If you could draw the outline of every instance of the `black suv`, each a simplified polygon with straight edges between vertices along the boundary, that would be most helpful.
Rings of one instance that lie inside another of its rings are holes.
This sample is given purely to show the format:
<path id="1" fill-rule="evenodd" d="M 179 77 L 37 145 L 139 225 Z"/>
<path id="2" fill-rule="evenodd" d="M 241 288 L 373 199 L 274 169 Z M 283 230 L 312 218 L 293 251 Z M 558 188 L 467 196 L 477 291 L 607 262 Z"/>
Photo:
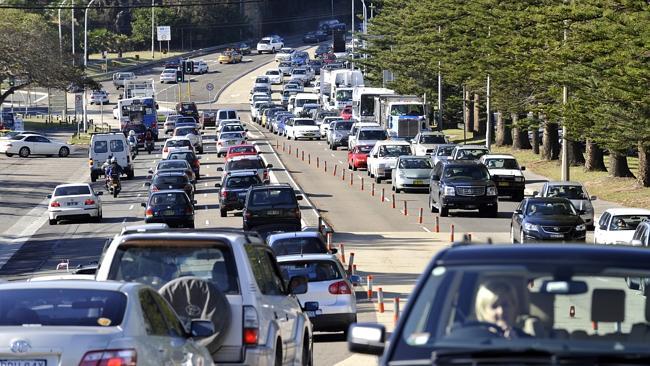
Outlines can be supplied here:
<path id="1" fill-rule="evenodd" d="M 250 187 L 256 185 L 262 185 L 263 183 L 255 171 L 242 171 L 236 172 L 225 174 L 221 183 L 216 183 L 215 187 L 220 188 L 219 201 L 220 213 L 221 217 L 226 217 L 228 211 L 243 209 L 247 192 Z"/>
<path id="2" fill-rule="evenodd" d="M 301 213 L 298 201 L 303 199 L 301 195 L 296 195 L 293 188 L 287 184 L 273 184 L 262 186 L 254 186 L 250 188 L 246 197 L 243 213 L 243 230 L 264 229 L 272 229 L 276 230 L 281 228 L 285 231 L 301 231 Z"/>
<path id="3" fill-rule="evenodd" d="M 198 109 L 195 103 L 193 102 L 180 102 L 182 103 L 177 103 L 175 109 L 177 114 L 184 116 L 193 117 L 197 122 L 199 119 L 199 114 Z"/>
<path id="4" fill-rule="evenodd" d="M 469 210 L 478 209 L 481 216 L 496 217 L 498 213 L 498 198 L 496 185 L 492 180 L 486 167 L 478 162 L 454 160 L 450 161 L 441 161 L 437 163 L 432 172 L 430 181 L 429 206 L 432 212 L 440 211 L 440 216 L 447 217 L 450 209 L 458 209 Z"/>
<path id="5" fill-rule="evenodd" d="M 584 213 L 582 210 L 576 210 L 571 201 L 565 198 L 525 198 L 514 212 L 512 216 L 510 236 L 512 243 L 518 242 L 521 243 L 543 241 L 570 242 L 585 242 L 586 226 L 580 215 Z"/>

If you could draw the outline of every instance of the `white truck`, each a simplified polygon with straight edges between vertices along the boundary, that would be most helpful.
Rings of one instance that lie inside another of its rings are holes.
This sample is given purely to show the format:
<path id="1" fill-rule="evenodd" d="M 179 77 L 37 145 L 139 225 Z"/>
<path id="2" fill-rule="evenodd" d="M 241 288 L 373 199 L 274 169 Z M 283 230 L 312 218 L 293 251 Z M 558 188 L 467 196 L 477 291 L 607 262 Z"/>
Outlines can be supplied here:
<path id="1" fill-rule="evenodd" d="M 352 98 L 352 118 L 357 122 L 377 122 L 377 119 L 375 115 L 375 97 L 383 95 L 394 95 L 396 91 L 385 88 L 377 88 L 358 86 L 353 89 Z"/>
<path id="2" fill-rule="evenodd" d="M 349 105 L 352 105 L 352 94 L 355 87 L 364 86 L 364 78 L 362 72 L 358 70 L 337 69 L 329 71 L 327 70 L 321 72 L 320 92 L 322 101 L 325 109 L 334 110 L 340 110 Z"/>
<path id="3" fill-rule="evenodd" d="M 155 98 L 155 90 L 154 86 L 155 84 L 153 79 L 145 80 L 124 80 L 124 93 L 122 99 L 139 98 Z"/>
<path id="4" fill-rule="evenodd" d="M 389 136 L 393 139 L 399 139 L 409 141 L 417 135 L 420 131 L 429 129 L 429 124 L 427 118 L 427 107 L 423 98 L 417 96 L 397 95 L 380 95 L 375 98 L 375 117 L 378 123 L 388 131 Z"/>

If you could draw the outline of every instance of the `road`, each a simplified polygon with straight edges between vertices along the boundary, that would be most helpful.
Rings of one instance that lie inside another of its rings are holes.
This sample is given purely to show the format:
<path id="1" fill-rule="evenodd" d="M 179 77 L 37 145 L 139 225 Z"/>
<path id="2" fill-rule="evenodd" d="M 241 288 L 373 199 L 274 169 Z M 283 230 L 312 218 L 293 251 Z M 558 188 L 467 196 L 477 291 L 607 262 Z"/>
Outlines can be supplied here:
<path id="1" fill-rule="evenodd" d="M 346 162 L 347 150 L 330 151 L 323 141 L 289 141 L 269 133 L 250 121 L 247 100 L 253 77 L 274 65 L 271 55 L 246 56 L 247 62 L 235 65 L 217 65 L 213 56 L 202 57 L 210 63 L 211 73 L 197 77 L 193 85 L 204 86 L 206 82 L 212 82 L 217 90 L 227 86 L 217 103 L 204 103 L 200 108 L 234 107 L 241 111 L 242 119 L 249 129 L 251 141 L 261 149 L 263 158 L 274 165 L 271 181 L 290 183 L 307 198 L 301 207 L 305 226 L 316 226 L 319 214 L 333 227 L 335 245 L 344 244 L 348 255 L 354 251 L 360 275 L 374 274 L 376 284 L 383 287 L 388 299 L 396 297 L 407 298 L 416 279 L 433 254 L 448 244 L 449 228 L 454 224 L 457 239 L 464 233 L 471 233 L 474 241 L 492 238 L 496 243 L 508 240 L 509 218 L 516 203 L 500 201 L 498 219 L 479 218 L 475 213 L 454 213 L 449 217 L 440 219 L 441 233 L 435 233 L 435 216 L 427 211 L 426 194 L 403 193 L 392 196 L 389 183 L 376 184 L 372 195 L 372 183 L 364 172 L 354 172 L 351 182 Z M 86 149 L 78 149 L 67 159 L 34 157 L 27 159 L 0 157 L 0 218 L 0 266 L 0 276 L 7 278 L 23 278 L 53 271 L 58 263 L 68 259 L 72 267 L 98 259 L 106 240 L 116 234 L 123 225 L 144 223 L 141 205 L 148 193 L 143 185 L 148 170 L 159 159 L 160 145 L 153 155 L 141 154 L 135 160 L 136 178 L 123 181 L 123 191 L 117 198 L 103 197 L 104 219 L 102 223 L 66 223 L 54 226 L 47 225 L 45 197 L 55 185 L 68 182 L 89 181 Z M 202 178 L 197 185 L 197 228 L 241 227 L 241 215 L 230 214 L 225 218 L 219 217 L 217 190 L 214 185 L 220 178 L 216 168 L 223 164 L 223 159 L 216 156 L 214 130 L 208 130 L 204 136 L 206 149 L 201 160 Z M 315 352 L 315 365 L 354 364 L 370 364 L 373 360 L 350 355 L 341 336 L 334 334 L 317 334 Z M 358 291 L 360 321 L 380 321 L 390 325 L 390 314 L 377 314 L 373 303 L 366 301 L 365 287 Z M 202 87 L 193 88 L 193 100 L 206 101 L 212 96 Z M 158 90 L 163 100 L 175 99 L 175 85 Z M 157 79 L 160 68 L 141 70 L 140 77 Z M 530 189 L 535 189 L 540 179 L 529 174 Z M 597 214 L 609 205 L 603 203 L 596 206 Z M 110 82 L 105 87 L 115 95 Z M 422 222 L 417 218 L 421 208 L 423 212 Z M 95 185 L 100 191 L 102 183 L 98 181 Z M 381 202 L 382 190 L 386 198 Z M 408 209 L 404 213 L 404 201 Z"/>

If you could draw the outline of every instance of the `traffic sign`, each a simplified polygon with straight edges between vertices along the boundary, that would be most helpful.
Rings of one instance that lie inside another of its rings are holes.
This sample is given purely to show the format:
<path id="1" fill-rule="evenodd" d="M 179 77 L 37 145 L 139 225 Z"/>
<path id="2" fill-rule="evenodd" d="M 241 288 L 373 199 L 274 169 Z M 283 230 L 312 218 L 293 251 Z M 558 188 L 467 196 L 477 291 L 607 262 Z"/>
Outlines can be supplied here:
<path id="1" fill-rule="evenodd" d="M 171 31 L 170 26 L 158 26 L 157 29 L 157 40 L 160 41 L 170 41 L 171 39 Z"/>
<path id="2" fill-rule="evenodd" d="M 75 109 L 76 113 L 83 113 L 83 103 L 82 94 L 75 94 Z"/>
<path id="3" fill-rule="evenodd" d="M 211 91 L 214 90 L 214 85 L 211 83 L 207 83 L 206 85 L 206 89 L 207 91 Z"/>

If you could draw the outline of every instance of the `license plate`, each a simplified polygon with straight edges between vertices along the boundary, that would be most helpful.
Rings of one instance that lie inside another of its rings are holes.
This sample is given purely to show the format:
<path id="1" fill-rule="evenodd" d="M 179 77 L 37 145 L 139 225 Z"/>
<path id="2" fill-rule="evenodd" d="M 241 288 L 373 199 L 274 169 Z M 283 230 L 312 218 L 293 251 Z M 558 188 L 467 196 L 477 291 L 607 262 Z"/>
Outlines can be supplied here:
<path id="1" fill-rule="evenodd" d="M 67 206 L 76 206 L 79 204 L 76 202 L 67 202 Z"/>
<path id="2" fill-rule="evenodd" d="M 498 185 L 501 186 L 508 186 L 511 184 L 508 182 L 498 182 Z"/>
<path id="3" fill-rule="evenodd" d="M 414 180 L 414 184 L 419 185 L 423 184 L 423 180 Z"/>
<path id="4" fill-rule="evenodd" d="M 281 214 L 279 210 L 268 210 L 267 213 L 269 215 L 273 215 L 273 216 Z"/>
<path id="5" fill-rule="evenodd" d="M 173 210 L 164 210 L 163 212 L 162 210 L 162 215 L 167 216 L 173 216 L 175 215 L 175 211 Z"/>
<path id="6" fill-rule="evenodd" d="M 465 208 L 468 209 L 475 209 L 479 207 L 475 205 L 474 205 L 466 205 Z"/>
<path id="7" fill-rule="evenodd" d="M 235 143 L 235 141 L 229 141 L 228 140 L 227 145 L 234 145 Z"/>
<path id="8" fill-rule="evenodd" d="M 552 238 L 564 238 L 564 235 L 562 234 L 550 234 L 548 235 Z"/>
<path id="9" fill-rule="evenodd" d="M 322 314 L 322 310 L 316 310 L 314 311 L 305 311 L 306 315 L 311 318 L 313 318 L 317 316 L 318 315 Z"/>
<path id="10" fill-rule="evenodd" d="M 48 361 L 44 360 L 0 360 L 0 366 L 46 366 Z"/>
<path id="11" fill-rule="evenodd" d="M 245 199 L 246 195 L 246 192 L 242 192 L 244 193 L 238 193 L 238 198 L 243 199 Z"/>

